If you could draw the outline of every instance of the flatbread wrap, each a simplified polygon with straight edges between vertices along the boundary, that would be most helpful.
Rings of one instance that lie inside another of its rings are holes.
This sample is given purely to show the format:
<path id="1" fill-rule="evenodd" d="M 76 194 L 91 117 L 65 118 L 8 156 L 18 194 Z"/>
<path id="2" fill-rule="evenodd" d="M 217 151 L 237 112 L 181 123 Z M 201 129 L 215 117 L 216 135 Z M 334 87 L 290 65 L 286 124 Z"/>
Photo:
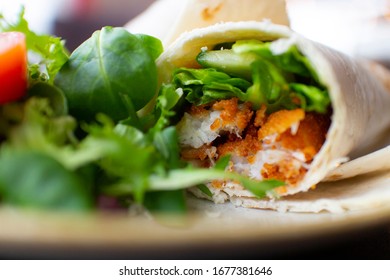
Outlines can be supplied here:
<path id="1" fill-rule="evenodd" d="M 302 37 L 287 27 L 267 22 L 246 21 L 221 23 L 182 34 L 157 60 L 163 90 L 175 91 L 182 100 L 178 109 L 175 124 L 178 131 L 182 158 L 195 164 L 207 168 L 214 165 L 221 157 L 229 157 L 228 170 L 246 175 L 255 180 L 278 180 L 285 183 L 268 194 L 268 198 L 260 199 L 234 181 L 212 181 L 206 185 L 212 194 L 207 194 L 198 187 L 190 189 L 195 195 L 213 200 L 218 203 L 229 201 L 241 206 L 299 211 L 310 211 L 333 210 L 327 205 L 300 208 L 288 203 L 292 195 L 304 192 L 315 193 L 315 188 L 327 175 L 352 158 L 358 158 L 376 149 L 378 139 L 389 129 L 390 119 L 386 114 L 390 104 L 390 94 L 368 66 L 336 51 Z"/>
<path id="2" fill-rule="evenodd" d="M 249 0 L 241 1 L 237 6 L 237 1 L 233 0 L 158 0 L 142 13 L 130 21 L 124 26 L 131 32 L 142 33 L 151 35 L 160 39 L 166 47 L 184 32 L 197 28 L 205 27 L 217 23 L 227 21 L 238 21 L 259 20 L 268 19 L 277 24 L 285 25 L 289 25 L 289 19 L 286 10 L 286 4 L 284 0 Z"/>

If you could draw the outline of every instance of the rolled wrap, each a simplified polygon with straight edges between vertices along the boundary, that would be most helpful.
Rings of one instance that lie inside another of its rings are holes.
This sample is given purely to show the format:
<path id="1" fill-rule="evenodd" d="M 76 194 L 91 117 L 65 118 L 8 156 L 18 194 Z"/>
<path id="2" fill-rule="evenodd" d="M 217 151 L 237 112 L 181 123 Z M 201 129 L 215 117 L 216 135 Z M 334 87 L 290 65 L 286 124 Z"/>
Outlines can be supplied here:
<path id="1" fill-rule="evenodd" d="M 302 54 L 307 57 L 315 70 L 321 83 L 328 89 L 333 110 L 331 118 L 331 124 L 327 134 L 325 143 L 313 159 L 309 169 L 299 184 L 295 186 L 288 186 L 281 196 L 287 196 L 308 191 L 324 179 L 332 171 L 348 160 L 350 155 L 363 156 L 362 151 L 371 151 L 375 150 L 377 139 L 390 128 L 390 116 L 387 111 L 390 106 L 390 94 L 368 66 L 334 50 L 304 38 L 287 27 L 266 22 L 245 21 L 247 22 L 230 22 L 218 24 L 205 28 L 196 29 L 181 35 L 157 60 L 161 83 L 167 83 L 171 82 L 173 70 L 179 67 L 194 67 L 199 68 L 196 57 L 204 47 L 211 49 L 218 44 L 228 42 L 253 39 L 264 41 L 271 41 L 281 38 L 285 39 L 283 44 L 279 44 L 280 52 L 292 45 L 296 45 Z M 255 198 L 251 193 L 235 183 L 227 183 L 221 188 L 214 188 L 211 184 L 209 187 L 213 194 L 212 199 L 216 202 L 223 202 L 229 200 L 238 205 L 249 207 L 278 209 L 300 211 L 296 204 L 289 206 L 289 200 L 271 198 L 263 199 Z M 312 207 L 306 205 L 302 211 L 311 211 L 332 210 L 326 205 L 319 206 Z M 195 194 L 202 197 L 207 197 L 197 189 L 192 189 Z M 364 168 L 360 173 L 365 173 Z M 312 189 L 310 193 L 316 193 Z M 348 209 L 348 205 L 343 208 Z"/>

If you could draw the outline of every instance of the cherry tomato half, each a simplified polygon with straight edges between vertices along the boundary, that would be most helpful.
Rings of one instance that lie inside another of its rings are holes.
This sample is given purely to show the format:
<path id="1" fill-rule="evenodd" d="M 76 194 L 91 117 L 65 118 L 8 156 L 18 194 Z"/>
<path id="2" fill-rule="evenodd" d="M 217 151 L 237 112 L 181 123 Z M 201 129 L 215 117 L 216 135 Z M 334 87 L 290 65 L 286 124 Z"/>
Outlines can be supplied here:
<path id="1" fill-rule="evenodd" d="M 2 104 L 19 99 L 25 95 L 27 87 L 27 54 L 25 38 L 24 34 L 19 32 L 5 32 L 0 34 L 0 104 Z"/>

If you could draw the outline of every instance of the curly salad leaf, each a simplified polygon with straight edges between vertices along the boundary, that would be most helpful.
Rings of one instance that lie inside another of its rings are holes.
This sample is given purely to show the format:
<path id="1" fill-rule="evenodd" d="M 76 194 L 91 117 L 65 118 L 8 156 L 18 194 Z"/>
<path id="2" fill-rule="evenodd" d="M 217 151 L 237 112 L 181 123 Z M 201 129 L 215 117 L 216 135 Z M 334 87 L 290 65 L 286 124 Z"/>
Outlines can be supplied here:
<path id="1" fill-rule="evenodd" d="M 203 50 L 197 57 L 197 61 L 204 68 L 196 69 L 178 68 L 173 75 L 173 87 L 182 89 L 188 102 L 197 105 L 207 104 L 213 101 L 235 97 L 244 102 L 249 100 L 255 109 L 261 107 L 262 104 L 266 105 L 268 112 L 272 112 L 282 109 L 292 109 L 300 107 L 307 111 L 314 111 L 320 113 L 326 113 L 330 104 L 330 100 L 327 90 L 321 85 L 315 72 L 307 58 L 300 53 L 295 45 L 291 45 L 286 51 L 276 54 L 272 51 L 274 45 L 281 41 L 267 42 L 250 40 L 248 41 L 237 41 L 228 49 L 213 50 L 209 51 Z"/>

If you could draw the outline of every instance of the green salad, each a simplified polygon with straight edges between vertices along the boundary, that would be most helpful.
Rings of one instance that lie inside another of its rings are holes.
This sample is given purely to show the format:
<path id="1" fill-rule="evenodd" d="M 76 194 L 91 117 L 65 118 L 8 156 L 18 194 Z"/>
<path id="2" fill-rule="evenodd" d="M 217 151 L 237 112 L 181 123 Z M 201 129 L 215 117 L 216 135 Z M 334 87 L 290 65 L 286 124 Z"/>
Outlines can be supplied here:
<path id="1" fill-rule="evenodd" d="M 116 207 L 125 209 L 133 203 L 141 204 L 151 211 L 183 213 L 187 210 L 185 192 L 188 187 L 197 186 L 205 193 L 209 193 L 204 183 L 210 180 L 235 180 L 259 197 L 264 197 L 268 192 L 285 183 L 274 180 L 256 181 L 235 173 L 225 171 L 229 161 L 229 157 L 223 157 L 210 169 L 197 168 L 181 160 L 176 128 L 171 121 L 182 98 L 172 87 L 164 86 L 158 94 L 158 75 L 155 60 L 163 51 L 161 41 L 148 35 L 132 34 L 122 28 L 105 27 L 94 33 L 71 54 L 67 51 L 62 40 L 53 36 L 36 34 L 30 30 L 22 12 L 17 23 L 10 23 L 0 16 L 0 32 L 18 32 L 24 34 L 28 53 L 28 83 L 24 97 L 0 105 L 0 204 L 27 208 L 66 211 L 89 211 L 102 208 L 100 200 L 107 198 L 113 200 Z M 259 72 L 269 71 L 272 78 L 280 80 L 280 87 L 271 90 L 272 97 L 257 96 L 251 93 L 254 87 L 265 87 L 263 92 L 269 92 L 270 84 L 258 82 L 262 74 L 254 75 L 253 80 L 247 78 L 252 63 L 243 65 L 240 61 L 248 48 L 255 48 L 260 53 L 268 56 L 268 50 L 261 47 L 255 42 L 244 42 L 232 46 L 239 49 L 238 54 L 228 50 L 217 55 L 235 57 L 230 68 L 236 79 L 215 71 L 179 69 L 174 80 L 182 84 L 188 100 L 197 104 L 209 102 L 223 91 L 243 99 L 259 103 L 268 101 L 270 106 L 296 106 L 283 92 L 288 88 L 293 88 L 304 105 L 310 110 L 323 110 L 323 101 L 315 102 L 316 91 L 289 82 L 269 64 L 253 59 Z M 199 62 L 218 68 L 218 58 L 212 53 L 201 53 L 198 58 Z M 305 59 L 299 58 L 289 71 L 305 71 Z M 198 95 L 197 83 L 208 79 L 206 94 Z M 283 67 L 287 58 L 281 57 L 276 63 Z M 294 50 L 287 55 L 296 55 Z"/>

